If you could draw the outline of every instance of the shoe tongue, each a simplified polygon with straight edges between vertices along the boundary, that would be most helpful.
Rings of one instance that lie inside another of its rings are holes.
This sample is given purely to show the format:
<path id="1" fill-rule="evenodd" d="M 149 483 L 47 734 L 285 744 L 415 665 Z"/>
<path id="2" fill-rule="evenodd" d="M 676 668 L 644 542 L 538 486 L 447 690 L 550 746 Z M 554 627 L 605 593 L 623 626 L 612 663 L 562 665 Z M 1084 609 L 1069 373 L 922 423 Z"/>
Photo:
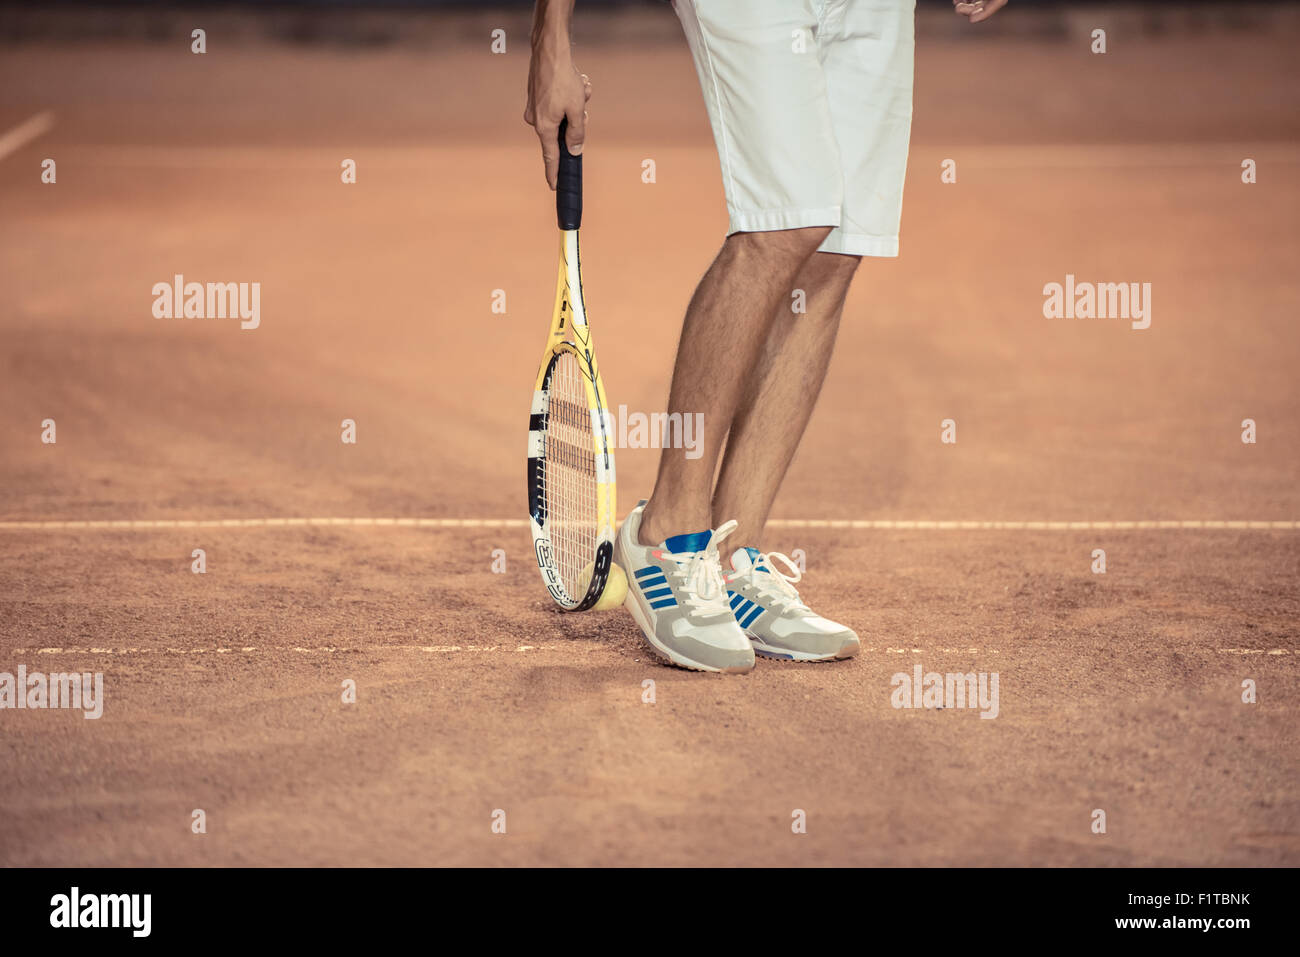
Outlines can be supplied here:
<path id="1" fill-rule="evenodd" d="M 745 547 L 735 551 L 731 557 L 732 567 L 739 572 L 743 572 L 752 567 L 756 567 L 760 570 L 767 571 L 766 565 L 758 562 L 760 554 L 757 548 Z"/>
<path id="2" fill-rule="evenodd" d="M 711 530 L 672 536 L 665 540 L 664 547 L 666 551 L 677 554 L 698 552 L 704 550 L 708 545 L 712 535 Z"/>

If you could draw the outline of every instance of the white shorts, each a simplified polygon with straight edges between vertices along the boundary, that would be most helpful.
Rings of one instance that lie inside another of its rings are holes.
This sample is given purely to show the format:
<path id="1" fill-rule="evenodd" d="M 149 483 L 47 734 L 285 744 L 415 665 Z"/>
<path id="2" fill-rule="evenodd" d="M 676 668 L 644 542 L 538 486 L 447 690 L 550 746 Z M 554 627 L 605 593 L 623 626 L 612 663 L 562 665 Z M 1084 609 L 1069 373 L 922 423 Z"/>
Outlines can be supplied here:
<path id="1" fill-rule="evenodd" d="M 898 255 L 898 235 L 912 111 L 915 0 L 673 0 L 698 70 L 720 160 L 731 232 L 835 226 L 820 250 L 844 254 L 891 257 Z"/>

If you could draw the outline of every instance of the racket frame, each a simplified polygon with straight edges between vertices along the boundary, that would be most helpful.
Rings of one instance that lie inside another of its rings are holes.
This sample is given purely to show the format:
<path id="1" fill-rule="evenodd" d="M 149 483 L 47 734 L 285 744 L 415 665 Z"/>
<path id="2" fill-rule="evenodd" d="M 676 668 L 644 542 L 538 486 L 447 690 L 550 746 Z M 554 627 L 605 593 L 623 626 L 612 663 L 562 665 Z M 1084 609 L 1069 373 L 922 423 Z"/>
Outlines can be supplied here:
<path id="1" fill-rule="evenodd" d="M 616 476 L 610 429 L 611 422 L 585 310 L 582 288 L 578 228 L 560 230 L 560 264 L 552 323 L 536 379 L 530 419 L 528 458 L 528 490 L 531 528 L 535 555 L 544 583 L 556 604 L 566 611 L 585 611 L 597 602 L 605 589 L 612 560 L 616 498 Z M 591 436 L 596 467 L 596 544 L 591 578 L 583 595 L 571 595 L 562 579 L 551 538 L 544 474 L 546 421 L 549 397 L 547 382 L 557 360 L 565 353 L 575 358 L 581 373 L 591 422 Z"/>

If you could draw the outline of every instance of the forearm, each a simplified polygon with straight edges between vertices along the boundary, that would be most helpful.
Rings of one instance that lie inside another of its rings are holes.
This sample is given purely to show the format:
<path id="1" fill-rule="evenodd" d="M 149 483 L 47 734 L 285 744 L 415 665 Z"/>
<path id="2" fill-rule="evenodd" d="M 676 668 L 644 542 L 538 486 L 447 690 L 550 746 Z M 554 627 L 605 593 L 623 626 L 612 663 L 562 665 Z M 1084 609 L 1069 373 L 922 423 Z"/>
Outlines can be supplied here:
<path id="1" fill-rule="evenodd" d="M 574 5 L 574 0 L 536 0 L 534 10 L 531 37 L 532 48 L 536 50 L 543 45 L 560 47 L 567 50 L 570 40 L 570 29 Z"/>

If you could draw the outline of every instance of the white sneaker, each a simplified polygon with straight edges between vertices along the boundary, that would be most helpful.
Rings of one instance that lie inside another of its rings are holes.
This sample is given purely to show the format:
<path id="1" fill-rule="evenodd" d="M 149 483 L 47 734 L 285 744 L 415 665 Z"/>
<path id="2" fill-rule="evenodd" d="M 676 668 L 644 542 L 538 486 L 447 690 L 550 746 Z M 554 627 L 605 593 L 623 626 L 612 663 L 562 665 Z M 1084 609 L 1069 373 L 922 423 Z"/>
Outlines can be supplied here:
<path id="1" fill-rule="evenodd" d="M 730 610 L 717 544 L 736 527 L 736 521 L 726 523 L 716 530 L 673 536 L 657 547 L 640 545 L 639 529 L 645 503 L 643 499 L 625 520 L 615 540 L 614 560 L 624 569 L 629 583 L 625 604 L 651 646 L 672 663 L 688 669 L 742 674 L 754 669 L 754 650 Z"/>
<path id="2" fill-rule="evenodd" d="M 802 579 L 802 574 L 792 560 L 778 552 L 761 553 L 752 547 L 736 550 L 731 559 L 732 571 L 726 575 L 729 604 L 738 624 L 743 628 L 751 640 L 756 653 L 764 656 L 800 661 L 818 661 L 853 657 L 860 649 L 859 637 L 846 626 L 817 615 L 802 601 L 794 583 Z M 773 560 L 778 560 L 789 569 L 789 573 L 780 571 Z"/>

